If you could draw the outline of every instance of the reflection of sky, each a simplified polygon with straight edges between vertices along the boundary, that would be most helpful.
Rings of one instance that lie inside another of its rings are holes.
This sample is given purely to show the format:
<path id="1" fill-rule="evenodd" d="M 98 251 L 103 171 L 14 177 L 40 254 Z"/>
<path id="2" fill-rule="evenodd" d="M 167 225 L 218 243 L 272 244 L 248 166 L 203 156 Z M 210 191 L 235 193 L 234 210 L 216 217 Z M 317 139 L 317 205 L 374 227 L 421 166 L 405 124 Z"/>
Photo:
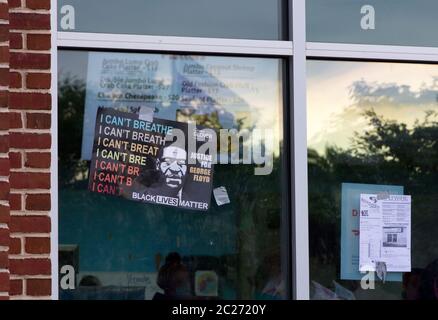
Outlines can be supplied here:
<path id="1" fill-rule="evenodd" d="M 367 127 L 367 123 L 361 113 L 366 109 L 373 108 L 378 114 L 390 119 L 412 126 L 417 119 L 424 119 L 425 111 L 430 110 L 438 111 L 437 95 L 438 91 L 438 66 L 430 65 L 391 63 L 331 61 L 316 61 L 310 60 L 308 64 L 308 145 L 322 153 L 326 145 L 335 145 L 341 147 L 347 147 L 350 143 L 354 132 L 363 132 Z"/>
<path id="2" fill-rule="evenodd" d="M 308 40 L 316 42 L 335 42 L 392 45 L 433 46 L 438 45 L 438 40 L 436 33 L 438 22 L 436 15 L 438 11 L 438 1 L 433 0 L 321 0 L 306 0 Z M 375 9 L 376 30 L 362 30 L 360 24 L 362 16 L 360 10 L 363 5 L 372 5 Z"/>
<path id="3" fill-rule="evenodd" d="M 201 37 L 238 38 L 273 40 L 280 39 L 280 19 L 281 15 L 280 0 L 177 0 L 127 0 L 123 1 L 117 0 L 58 0 L 59 9 L 64 5 L 73 5 L 76 10 L 76 31 L 85 32 L 159 35 Z"/>

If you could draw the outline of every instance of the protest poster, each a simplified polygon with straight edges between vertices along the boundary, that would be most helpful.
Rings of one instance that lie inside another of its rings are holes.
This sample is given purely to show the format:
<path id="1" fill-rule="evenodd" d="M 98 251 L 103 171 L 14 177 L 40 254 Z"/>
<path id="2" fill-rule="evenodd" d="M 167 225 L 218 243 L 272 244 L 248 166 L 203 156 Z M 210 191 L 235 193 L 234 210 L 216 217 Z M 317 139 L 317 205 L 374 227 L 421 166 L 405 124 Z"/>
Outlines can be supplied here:
<path id="1" fill-rule="evenodd" d="M 201 128 L 193 124 L 155 118 L 150 121 L 143 120 L 139 114 L 119 111 L 111 108 L 98 108 L 97 113 L 89 180 L 89 190 L 100 194 L 116 196 L 135 201 L 147 203 L 164 205 L 187 209 L 205 211 L 209 209 L 211 196 L 214 165 L 213 153 L 215 150 L 203 148 L 204 152 L 200 152 L 200 147 L 205 145 L 210 137 L 206 128 Z M 177 130 L 182 134 L 183 140 L 176 135 Z"/>

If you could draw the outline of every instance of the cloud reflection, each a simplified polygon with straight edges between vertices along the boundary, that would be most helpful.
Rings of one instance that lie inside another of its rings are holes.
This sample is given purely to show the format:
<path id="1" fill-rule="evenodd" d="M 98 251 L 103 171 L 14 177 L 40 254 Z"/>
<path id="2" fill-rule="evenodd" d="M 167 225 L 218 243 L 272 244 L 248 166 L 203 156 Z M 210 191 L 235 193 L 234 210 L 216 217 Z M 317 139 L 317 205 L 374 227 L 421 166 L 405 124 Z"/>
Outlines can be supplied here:
<path id="1" fill-rule="evenodd" d="M 364 111 L 372 109 L 385 118 L 405 123 L 408 127 L 412 127 L 416 120 L 423 119 L 427 111 L 438 111 L 438 70 L 436 66 L 430 65 L 372 62 L 313 61 L 308 61 L 308 68 L 308 143 L 309 147 L 315 149 L 321 154 L 328 145 L 347 148 L 351 145 L 351 140 L 355 132 L 362 133 L 368 129 L 368 124 L 363 115 Z"/>

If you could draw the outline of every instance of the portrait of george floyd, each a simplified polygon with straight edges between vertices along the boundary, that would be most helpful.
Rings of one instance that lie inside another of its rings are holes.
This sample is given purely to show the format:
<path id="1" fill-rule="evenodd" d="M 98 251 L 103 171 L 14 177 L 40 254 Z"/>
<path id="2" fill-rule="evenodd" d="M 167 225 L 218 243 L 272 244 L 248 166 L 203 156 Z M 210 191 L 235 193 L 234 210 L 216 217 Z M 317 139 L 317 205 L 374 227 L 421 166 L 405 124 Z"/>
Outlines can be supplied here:
<path id="1" fill-rule="evenodd" d="M 169 146 L 164 148 L 162 153 L 162 157 L 157 159 L 157 168 L 160 172 L 161 190 L 162 190 L 161 194 L 168 194 L 175 197 L 176 195 L 180 200 L 182 195 L 183 184 L 187 171 L 187 152 L 182 148 L 174 146 Z"/>

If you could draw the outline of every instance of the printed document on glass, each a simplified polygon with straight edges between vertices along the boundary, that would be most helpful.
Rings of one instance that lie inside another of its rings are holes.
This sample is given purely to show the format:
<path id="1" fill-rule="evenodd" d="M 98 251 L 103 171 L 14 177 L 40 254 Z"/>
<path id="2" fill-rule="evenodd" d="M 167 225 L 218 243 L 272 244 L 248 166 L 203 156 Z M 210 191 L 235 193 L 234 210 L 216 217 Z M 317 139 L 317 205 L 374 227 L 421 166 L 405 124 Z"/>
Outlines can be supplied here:
<path id="1" fill-rule="evenodd" d="M 359 270 L 360 272 L 376 271 L 376 266 L 378 262 L 386 264 L 386 272 L 411 272 L 411 196 L 407 195 L 389 195 L 381 200 L 377 194 L 361 194 L 360 199 L 360 229 Z"/>

